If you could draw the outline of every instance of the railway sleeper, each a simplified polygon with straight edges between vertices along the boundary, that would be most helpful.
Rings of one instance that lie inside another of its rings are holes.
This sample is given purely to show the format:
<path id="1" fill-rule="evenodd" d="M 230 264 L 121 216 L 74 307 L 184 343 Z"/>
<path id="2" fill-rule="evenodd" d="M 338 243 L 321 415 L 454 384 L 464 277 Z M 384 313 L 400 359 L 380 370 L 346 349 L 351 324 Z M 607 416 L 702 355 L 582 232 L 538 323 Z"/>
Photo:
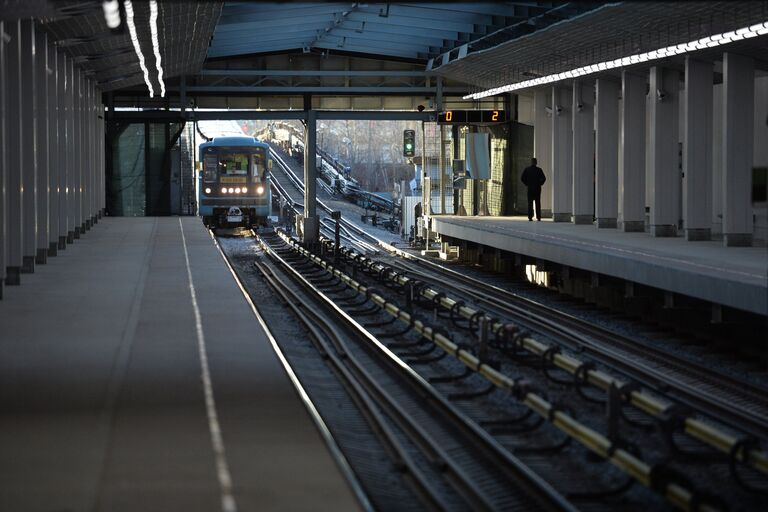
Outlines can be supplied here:
<path id="1" fill-rule="evenodd" d="M 722 452 L 727 454 L 738 441 L 738 438 L 717 429 L 692 416 L 687 416 L 683 421 L 682 428 L 689 435 L 706 443 Z M 629 404 L 658 419 L 662 419 L 673 405 L 663 402 L 639 389 L 636 389 L 623 398 Z M 737 460 L 768 475 L 768 454 L 754 447 L 738 450 L 735 456 Z M 606 392 L 611 385 L 624 386 L 624 382 L 614 378 L 599 370 L 588 370 L 586 382 Z M 558 367 L 573 374 L 583 362 L 573 357 L 562 354 L 556 354 L 551 361 Z M 520 345 L 521 348 L 534 355 L 540 356 L 550 349 L 549 345 L 537 341 L 527 336 Z M 347 257 L 355 258 L 371 267 L 381 265 L 366 257 L 358 258 L 351 249 L 345 253 Z M 441 293 L 425 287 L 420 289 L 420 296 L 429 301 Z M 504 331 L 510 326 L 496 321 L 490 328 L 494 335 Z M 464 318 L 470 318 L 479 312 L 464 306 L 457 309 Z M 450 311 L 457 301 L 447 297 L 441 297 L 440 305 Z M 404 286 L 410 278 L 400 276 L 396 280 Z M 371 272 L 377 271 L 372 267 Z"/>
<path id="2" fill-rule="evenodd" d="M 497 386 L 509 390 L 513 396 L 542 416 L 546 417 L 549 422 L 565 433 L 577 439 L 585 446 L 597 454 L 612 462 L 614 466 L 625 471 L 643 484 L 656 490 L 676 506 L 687 510 L 693 503 L 702 510 L 717 510 L 717 507 L 711 506 L 708 497 L 691 489 L 690 483 L 683 479 L 659 480 L 657 466 L 650 466 L 623 449 L 615 447 L 612 442 L 601 434 L 582 424 L 540 396 L 529 390 L 527 386 L 519 387 L 518 380 L 509 378 L 460 348 L 448 339 L 420 321 L 415 321 L 414 328 L 440 345 L 445 354 L 450 354 L 466 365 L 472 368 Z M 315 261 L 319 266 L 341 277 L 351 287 L 368 295 L 368 290 L 342 273 L 338 269 L 304 249 L 297 246 L 296 250 Z M 381 306 L 389 305 L 384 310 L 406 322 L 412 321 L 410 315 L 402 311 L 379 295 L 372 295 L 375 302 Z"/>

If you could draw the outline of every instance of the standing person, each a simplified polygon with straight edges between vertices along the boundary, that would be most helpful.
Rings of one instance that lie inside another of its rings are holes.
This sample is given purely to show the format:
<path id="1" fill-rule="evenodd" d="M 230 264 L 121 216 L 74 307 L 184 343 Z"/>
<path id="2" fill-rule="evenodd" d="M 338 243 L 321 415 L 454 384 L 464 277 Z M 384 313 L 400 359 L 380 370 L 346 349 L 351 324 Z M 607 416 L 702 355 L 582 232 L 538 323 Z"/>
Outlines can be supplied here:
<path id="1" fill-rule="evenodd" d="M 527 186 L 528 190 L 527 199 L 528 197 L 528 220 L 532 221 L 534 211 L 532 206 L 535 201 L 536 219 L 541 222 L 541 186 L 545 183 L 546 178 L 541 168 L 537 167 L 537 158 L 532 158 L 530 167 L 525 168 L 521 176 L 521 181 Z"/>

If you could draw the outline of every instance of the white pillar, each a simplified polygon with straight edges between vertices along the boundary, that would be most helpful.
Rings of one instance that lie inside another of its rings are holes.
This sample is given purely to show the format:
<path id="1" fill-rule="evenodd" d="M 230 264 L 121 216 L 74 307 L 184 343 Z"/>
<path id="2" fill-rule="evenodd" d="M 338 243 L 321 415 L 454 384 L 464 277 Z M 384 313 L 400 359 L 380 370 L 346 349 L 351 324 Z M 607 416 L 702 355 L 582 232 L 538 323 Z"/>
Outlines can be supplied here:
<path id="1" fill-rule="evenodd" d="M 101 91 L 99 91 L 99 104 L 98 111 L 100 117 L 98 121 L 98 150 L 99 148 L 98 163 L 99 187 L 98 192 L 98 215 L 101 219 L 104 213 L 106 192 L 105 187 L 106 178 L 105 175 L 105 127 L 106 119 L 104 106 L 101 102 Z"/>
<path id="2" fill-rule="evenodd" d="M 572 110 L 573 150 L 572 221 L 576 224 L 592 224 L 594 217 L 594 89 L 592 80 L 586 81 L 574 81 L 572 92 Z"/>
<path id="3" fill-rule="evenodd" d="M 729 246 L 752 246 L 753 212 L 751 196 L 753 153 L 754 119 L 754 62 L 752 58 L 725 52 L 723 62 L 723 139 L 722 160 L 723 224 L 724 245 Z"/>
<path id="4" fill-rule="evenodd" d="M 76 133 L 75 112 L 76 77 L 73 59 L 67 59 L 67 83 L 68 87 L 67 96 L 67 135 L 68 157 L 67 194 L 67 222 L 68 228 L 67 239 L 67 243 L 73 244 L 76 232 L 79 237 L 79 229 L 76 230 L 76 194 L 75 190 L 76 186 L 77 142 L 79 140 Z"/>
<path id="5" fill-rule="evenodd" d="M 5 51 L 6 44 L 4 31 L 5 27 L 4 21 L 0 20 L 0 300 L 3 296 L 3 289 L 5 278 L 7 254 L 6 231 L 6 180 L 5 176 L 7 167 L 6 148 L 6 119 L 7 115 L 5 103 L 6 75 L 7 77 Z"/>
<path id="6" fill-rule="evenodd" d="M 75 174 L 76 184 L 76 229 L 79 228 L 79 234 L 85 233 L 84 208 L 86 163 L 85 140 L 86 136 L 85 123 L 85 79 L 84 74 L 81 68 L 76 68 L 76 73 L 77 77 L 76 82 L 76 120 L 77 126 L 75 134 L 78 154 L 78 163 Z"/>
<path id="7" fill-rule="evenodd" d="M 619 165 L 618 188 L 619 194 L 618 208 L 619 222 L 623 231 L 628 232 L 643 232 L 645 224 L 645 131 L 646 109 L 646 78 L 642 75 L 633 74 L 627 71 L 622 71 L 622 92 L 621 105 L 622 109 L 621 124 L 619 128 Z"/>
<path id="8" fill-rule="evenodd" d="M 700 61 L 687 56 L 685 63 L 684 131 L 683 150 L 684 215 L 683 216 L 686 239 L 690 241 L 701 240 L 709 240 L 711 236 L 712 210 L 712 143 L 713 63 Z"/>
<path id="9" fill-rule="evenodd" d="M 92 164 L 93 166 L 92 151 L 93 138 L 92 129 L 92 88 L 90 80 L 86 79 L 84 82 L 84 144 L 85 152 L 84 177 L 83 223 L 87 232 L 91 228 L 92 212 Z"/>
<path id="10" fill-rule="evenodd" d="M 58 151 L 58 146 L 62 143 L 59 139 L 59 111 L 58 107 L 60 99 L 58 85 L 59 61 L 56 48 L 53 44 L 48 44 L 48 66 L 51 72 L 48 76 L 48 137 L 49 173 L 48 192 L 49 196 L 48 221 L 49 226 L 48 241 L 48 256 L 56 256 L 58 252 L 58 243 L 59 227 L 58 223 L 59 207 L 59 195 L 58 184 L 60 168 L 60 163 Z"/>
<path id="11" fill-rule="evenodd" d="M 552 174 L 552 203 L 553 221 L 558 222 L 567 222 L 571 221 L 572 203 L 572 158 L 571 91 L 569 87 L 555 85 L 552 89 Z"/>
<path id="12" fill-rule="evenodd" d="M 649 199 L 651 236 L 659 237 L 676 236 L 681 209 L 681 179 L 679 169 L 679 130 L 678 125 L 679 71 L 654 65 L 650 72 L 650 133 L 649 148 L 650 170 L 650 195 Z"/>
<path id="13" fill-rule="evenodd" d="M 550 217 L 552 212 L 552 148 L 551 89 L 548 88 L 544 89 L 536 89 L 534 92 L 534 155 L 537 159 L 538 166 L 542 169 L 546 177 L 546 181 L 542 188 L 541 198 L 542 202 L 541 208 L 543 216 Z"/>
<path id="14" fill-rule="evenodd" d="M 72 180 L 72 224 L 74 228 L 74 238 L 79 239 L 82 231 L 81 228 L 82 219 L 81 214 L 82 199 L 81 190 L 82 185 L 81 181 L 82 171 L 82 149 L 81 104 L 81 70 L 73 65 L 73 146 L 74 160 Z"/>
<path id="15" fill-rule="evenodd" d="M 69 122 L 69 101 L 71 84 L 69 71 L 70 67 L 70 59 L 61 51 L 57 56 L 58 66 L 58 78 L 57 82 L 58 98 L 58 123 L 59 143 L 57 148 L 59 172 L 58 187 L 59 192 L 58 235 L 58 250 L 65 250 L 69 235 L 70 228 L 69 219 L 69 184 L 68 180 L 71 156 L 72 152 L 69 148 L 70 141 Z"/>
<path id="16" fill-rule="evenodd" d="M 618 96 L 619 88 L 618 83 L 611 80 L 600 78 L 596 82 L 595 131 L 596 146 L 595 151 L 596 183 L 596 215 L 598 228 L 616 228 L 618 211 L 618 150 L 619 142 Z"/>
<path id="17" fill-rule="evenodd" d="M 723 84 L 716 84 L 713 88 L 712 117 L 713 121 L 712 160 L 712 189 L 711 193 L 712 203 L 712 234 L 721 235 L 722 233 L 722 171 L 723 160 L 722 156 L 723 144 Z"/>
<path id="18" fill-rule="evenodd" d="M 21 21 L 22 52 L 21 71 L 22 86 L 21 91 L 21 121 L 23 162 L 22 173 L 23 217 L 22 228 L 24 230 L 23 245 L 22 273 L 33 273 L 35 266 L 38 221 L 37 216 L 36 179 L 37 165 L 37 114 L 35 68 L 36 57 L 35 22 L 30 19 Z"/>
<path id="19" fill-rule="evenodd" d="M 24 232 L 22 228 L 23 217 L 22 170 L 25 155 L 22 151 L 22 130 L 21 89 L 22 85 L 21 74 L 22 45 L 21 30 L 21 20 L 5 22 L 5 31 L 9 38 L 6 48 L 6 146 L 7 150 L 6 159 L 7 170 L 6 175 L 6 242 L 7 246 L 6 285 L 19 285 L 22 262 L 23 242 Z"/>
<path id="20" fill-rule="evenodd" d="M 47 264 L 49 221 L 49 191 L 48 128 L 48 38 L 45 32 L 38 30 L 35 35 L 36 54 L 35 59 L 35 68 L 36 134 L 36 205 L 37 227 L 36 252 L 35 264 Z"/>

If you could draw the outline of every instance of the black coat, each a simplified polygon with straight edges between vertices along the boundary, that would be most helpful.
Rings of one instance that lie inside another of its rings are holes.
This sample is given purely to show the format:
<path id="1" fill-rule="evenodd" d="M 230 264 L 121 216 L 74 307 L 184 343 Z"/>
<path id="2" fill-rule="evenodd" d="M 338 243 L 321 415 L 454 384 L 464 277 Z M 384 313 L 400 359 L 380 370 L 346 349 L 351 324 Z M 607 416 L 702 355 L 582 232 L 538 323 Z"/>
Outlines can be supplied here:
<path id="1" fill-rule="evenodd" d="M 540 192 L 542 186 L 545 182 L 546 178 L 541 168 L 537 166 L 532 165 L 526 168 L 525 168 L 521 176 L 521 180 L 528 188 L 530 192 Z"/>

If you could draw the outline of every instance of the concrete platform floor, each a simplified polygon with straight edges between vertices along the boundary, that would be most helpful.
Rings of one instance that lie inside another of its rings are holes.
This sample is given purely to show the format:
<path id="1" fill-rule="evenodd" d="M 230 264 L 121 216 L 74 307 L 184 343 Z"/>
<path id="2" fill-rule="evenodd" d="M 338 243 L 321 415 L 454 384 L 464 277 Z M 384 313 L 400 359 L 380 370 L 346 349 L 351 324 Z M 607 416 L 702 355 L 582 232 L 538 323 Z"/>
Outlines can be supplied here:
<path id="1" fill-rule="evenodd" d="M 768 255 L 764 247 L 724 247 L 722 242 L 712 241 L 687 242 L 683 237 L 657 238 L 645 233 L 628 233 L 615 229 L 599 229 L 592 225 L 576 225 L 568 223 L 555 223 L 548 219 L 530 222 L 526 217 L 479 217 L 433 216 L 433 229 L 444 235 L 593 272 L 599 273 L 764 315 L 768 313 Z"/>
<path id="2" fill-rule="evenodd" d="M 359 505 L 276 354 L 198 218 L 106 218 L 81 239 L 23 280 L 21 287 L 9 287 L 0 307 L 0 511 L 205 511 L 236 510 L 357 510 Z M 198 337 L 182 236 L 182 226 L 200 314 L 203 341 Z M 211 395 L 205 399 L 203 357 L 207 358 Z M 219 428 L 223 447 L 215 446 Z"/>

